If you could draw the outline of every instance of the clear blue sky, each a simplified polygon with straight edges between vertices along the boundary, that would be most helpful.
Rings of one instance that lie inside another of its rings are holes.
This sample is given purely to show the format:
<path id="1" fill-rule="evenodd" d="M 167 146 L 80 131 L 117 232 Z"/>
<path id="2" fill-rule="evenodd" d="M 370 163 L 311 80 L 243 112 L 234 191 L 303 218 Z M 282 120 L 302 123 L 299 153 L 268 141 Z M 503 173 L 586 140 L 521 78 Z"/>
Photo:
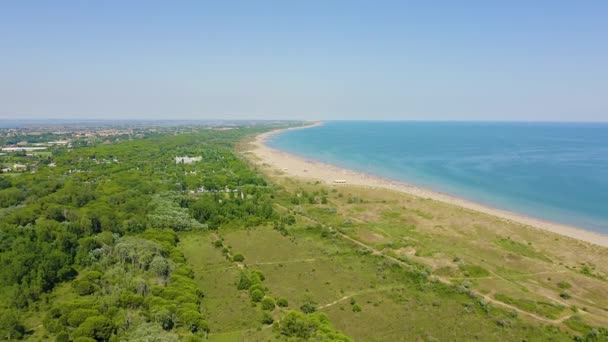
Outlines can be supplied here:
<path id="1" fill-rule="evenodd" d="M 0 0 L 0 118 L 65 118 L 194 119 L 215 118 L 356 119 L 581 120 L 608 121 L 608 1 L 528 1 L 211 1 L 54 1 Z"/>

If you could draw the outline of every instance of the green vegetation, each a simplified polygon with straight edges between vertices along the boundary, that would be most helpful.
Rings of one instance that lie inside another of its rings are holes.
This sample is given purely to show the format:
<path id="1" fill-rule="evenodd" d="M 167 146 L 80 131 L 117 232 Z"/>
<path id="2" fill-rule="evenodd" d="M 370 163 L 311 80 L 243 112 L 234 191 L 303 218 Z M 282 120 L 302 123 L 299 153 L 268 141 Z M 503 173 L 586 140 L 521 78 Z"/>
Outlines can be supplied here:
<path id="1" fill-rule="evenodd" d="M 461 264 L 460 263 L 459 268 L 463 273 L 466 277 L 474 277 L 472 278 L 480 277 L 484 277 L 489 276 L 490 273 L 487 270 L 480 266 L 476 265 L 465 264 Z"/>
<path id="2" fill-rule="evenodd" d="M 49 157 L 56 166 L 38 165 L 36 172 L 0 177 L 0 336 L 7 339 L 74 341 L 187 340 L 298 340 L 321 341 L 381 340 L 602 340 L 607 331 L 596 328 L 606 322 L 606 303 L 601 250 L 590 253 L 598 259 L 581 261 L 561 256 L 524 230 L 432 202 L 389 192 L 351 187 L 331 188 L 326 185 L 272 176 L 274 172 L 244 159 L 236 150 L 243 148 L 243 141 L 262 129 L 243 128 L 223 131 L 200 129 L 188 134 L 151 134 L 110 144 L 88 144 L 35 157 Z M 201 156 L 201 160 L 190 164 L 175 163 L 175 156 Z M 558 303 L 581 307 L 584 311 L 571 310 Z M 578 257 L 577 244 L 567 244 Z"/>
<path id="3" fill-rule="evenodd" d="M 532 248 L 530 244 L 526 244 L 512 240 L 511 238 L 501 238 L 496 241 L 497 245 L 512 253 L 530 258 L 535 258 L 544 261 L 551 262 L 551 260 L 541 253 Z"/>
<path id="4" fill-rule="evenodd" d="M 513 305 L 528 312 L 535 313 L 548 318 L 557 318 L 560 313 L 564 310 L 563 306 L 551 303 L 540 301 L 529 300 L 521 299 L 516 299 L 503 294 L 496 294 L 495 298 L 505 303 Z"/>
<path id="5" fill-rule="evenodd" d="M 349 338 L 335 331 L 331 325 L 327 316 L 322 313 L 318 313 L 307 315 L 303 313 L 295 311 L 289 311 L 285 316 L 275 327 L 280 334 L 289 337 L 294 337 L 303 340 L 339 341 L 351 341 Z"/>

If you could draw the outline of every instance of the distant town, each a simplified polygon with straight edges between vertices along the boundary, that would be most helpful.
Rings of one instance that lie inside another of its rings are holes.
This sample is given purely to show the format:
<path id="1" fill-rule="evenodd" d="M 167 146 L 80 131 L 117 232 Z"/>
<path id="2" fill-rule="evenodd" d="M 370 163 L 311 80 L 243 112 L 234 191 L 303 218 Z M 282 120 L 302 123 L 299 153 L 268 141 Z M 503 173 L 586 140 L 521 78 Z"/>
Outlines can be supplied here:
<path id="1" fill-rule="evenodd" d="M 284 125 L 286 121 L 225 121 L 221 120 L 203 121 L 90 121 L 49 120 L 0 121 L 0 173 L 17 175 L 24 172 L 35 172 L 41 164 L 54 168 L 53 155 L 68 151 L 75 147 L 90 146 L 101 144 L 113 144 L 121 141 L 137 139 L 160 134 L 183 134 L 202 129 L 223 130 L 229 130 L 260 125 Z M 182 161 L 188 163 L 188 160 Z"/>

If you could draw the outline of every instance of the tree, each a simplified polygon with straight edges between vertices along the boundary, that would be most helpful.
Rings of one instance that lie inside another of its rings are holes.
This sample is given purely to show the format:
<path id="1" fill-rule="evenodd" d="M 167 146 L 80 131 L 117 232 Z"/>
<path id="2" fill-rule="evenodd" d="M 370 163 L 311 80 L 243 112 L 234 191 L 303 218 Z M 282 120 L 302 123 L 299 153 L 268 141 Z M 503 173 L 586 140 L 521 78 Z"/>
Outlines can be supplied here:
<path id="1" fill-rule="evenodd" d="M 152 260 L 149 265 L 149 270 L 158 276 L 165 278 L 169 275 L 170 271 L 170 267 L 168 262 L 164 257 L 160 255 L 156 255 Z"/>
<path id="2" fill-rule="evenodd" d="M 169 310 L 165 309 L 160 309 L 162 310 L 159 310 L 154 313 L 154 317 L 155 321 L 161 325 L 164 330 L 170 330 L 173 328 L 174 324 L 173 316 Z"/>
<path id="3" fill-rule="evenodd" d="M 98 341 L 108 341 L 114 330 L 114 326 L 112 322 L 107 318 L 103 316 L 93 316 L 88 318 L 73 332 L 73 337 L 87 337 L 92 338 Z"/>
<path id="4" fill-rule="evenodd" d="M 72 284 L 74 288 L 79 295 L 89 295 L 95 292 L 96 288 L 95 284 L 87 280 L 78 280 Z"/>
<path id="5" fill-rule="evenodd" d="M 68 322 L 71 326 L 76 327 L 77 327 L 83 323 L 87 318 L 93 316 L 97 316 L 99 315 L 99 311 L 94 309 L 78 309 L 71 312 L 68 317 Z"/>
<path id="6" fill-rule="evenodd" d="M 284 335 L 290 337 L 296 337 L 301 339 L 306 340 L 312 337 L 316 329 L 315 323 L 310 320 L 303 314 L 299 312 L 294 311 L 290 311 L 280 322 L 280 332 Z"/>
<path id="7" fill-rule="evenodd" d="M 25 328 L 21 322 L 16 312 L 12 310 L 5 310 L 0 313 L 0 334 L 1 338 L 10 340 L 22 338 L 25 332 Z"/>

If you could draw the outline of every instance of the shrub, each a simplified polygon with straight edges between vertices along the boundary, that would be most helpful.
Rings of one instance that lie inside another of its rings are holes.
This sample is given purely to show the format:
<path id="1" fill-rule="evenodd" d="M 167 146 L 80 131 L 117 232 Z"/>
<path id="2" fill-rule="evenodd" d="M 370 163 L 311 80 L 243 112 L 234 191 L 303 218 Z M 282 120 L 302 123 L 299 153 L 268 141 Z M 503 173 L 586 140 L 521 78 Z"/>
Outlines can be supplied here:
<path id="1" fill-rule="evenodd" d="M 162 328 L 167 331 L 172 329 L 174 325 L 173 316 L 169 310 L 163 308 L 159 310 L 154 313 L 154 320 L 161 325 Z"/>
<path id="2" fill-rule="evenodd" d="M 0 312 L 0 330 L 1 338 L 11 340 L 16 339 L 20 339 L 24 336 L 25 332 L 25 328 L 23 324 L 22 324 L 16 311 L 8 310 Z"/>
<path id="3" fill-rule="evenodd" d="M 292 225 L 296 223 L 296 219 L 293 215 L 289 215 L 285 220 L 285 223 L 288 225 Z"/>
<path id="4" fill-rule="evenodd" d="M 234 255 L 232 259 L 234 260 L 232 261 L 239 262 L 243 262 L 244 260 L 244 256 L 240 254 L 235 254 L 237 255 Z"/>
<path id="5" fill-rule="evenodd" d="M 204 332 L 208 331 L 208 326 L 206 321 L 204 321 L 200 313 L 196 311 L 190 310 L 182 311 L 179 316 L 180 320 L 191 332 L 195 333 L 200 332 Z"/>
<path id="6" fill-rule="evenodd" d="M 112 322 L 107 318 L 103 316 L 91 316 L 86 319 L 73 333 L 73 337 L 77 338 L 78 337 L 92 338 L 92 339 L 105 341 L 109 339 L 113 332 L 114 326 Z"/>
<path id="7" fill-rule="evenodd" d="M 264 295 L 264 294 L 261 290 L 257 289 L 256 289 L 252 291 L 250 295 L 252 301 L 255 302 L 259 302 L 263 299 Z"/>
<path id="8" fill-rule="evenodd" d="M 222 240 L 218 240 L 220 239 L 216 240 L 214 243 L 214 246 L 218 248 L 223 246 L 223 244 Z"/>
<path id="9" fill-rule="evenodd" d="M 560 293 L 560 297 L 564 299 L 570 299 L 571 297 L 572 296 L 568 293 L 564 291 L 565 292 Z"/>
<path id="10" fill-rule="evenodd" d="M 69 334 L 67 332 L 63 331 L 56 336 L 55 342 L 69 342 L 70 340 Z"/>
<path id="11" fill-rule="evenodd" d="M 571 288 L 571 284 L 565 281 L 561 281 L 557 283 L 557 286 L 561 289 L 567 289 Z"/>
<path id="12" fill-rule="evenodd" d="M 262 321 L 261 319 L 262 324 L 264 324 L 268 325 L 273 324 L 274 320 L 271 314 L 265 311 L 264 310 L 262 317 Z"/>
<path id="13" fill-rule="evenodd" d="M 310 321 L 307 317 L 300 313 L 293 311 L 291 311 L 281 320 L 280 325 L 280 332 L 284 335 L 290 337 L 297 337 L 303 340 L 307 340 L 312 337 L 316 329 L 314 322 Z"/>
<path id="14" fill-rule="evenodd" d="M 358 303 L 356 303 L 352 305 L 352 311 L 355 312 L 361 312 L 362 308 L 361 307 Z"/>
<path id="15" fill-rule="evenodd" d="M 88 317 L 95 316 L 99 316 L 99 312 L 98 310 L 90 309 L 78 309 L 71 312 L 68 317 L 68 322 L 70 326 L 77 327 L 83 323 Z"/>
<path id="16" fill-rule="evenodd" d="M 159 255 L 156 255 L 152 260 L 149 265 L 149 270 L 158 276 L 165 277 L 169 276 L 170 270 L 170 266 L 167 260 L 163 257 Z"/>
<path id="17" fill-rule="evenodd" d="M 265 289 L 263 285 L 261 284 L 254 284 L 249 287 L 249 292 L 250 296 L 255 290 L 258 290 L 262 292 L 263 293 L 265 293 Z"/>
<path id="18" fill-rule="evenodd" d="M 257 270 L 254 270 L 252 273 L 252 277 L 257 277 L 260 281 L 264 281 L 265 280 L 265 276 L 264 275 L 261 271 Z"/>
<path id="19" fill-rule="evenodd" d="M 237 289 L 239 290 L 243 290 L 247 289 L 252 285 L 250 277 L 244 272 L 241 272 L 239 281 L 237 284 Z"/>
<path id="20" fill-rule="evenodd" d="M 308 314 L 312 313 L 316 311 L 316 308 L 314 304 L 309 302 L 308 302 L 306 303 L 305 303 L 300 307 L 301 311 L 307 314 Z"/>
<path id="21" fill-rule="evenodd" d="M 76 292 L 80 295 L 82 296 L 87 295 L 89 295 L 95 292 L 96 288 L 96 286 L 91 282 L 87 280 L 78 280 L 73 283 L 73 287 Z"/>
<path id="22" fill-rule="evenodd" d="M 283 307 L 288 307 L 288 300 L 285 298 L 279 298 L 276 303 L 278 305 L 276 306 Z"/>
<path id="23" fill-rule="evenodd" d="M 264 296 L 261 301 L 262 309 L 265 310 L 273 310 L 275 307 L 275 301 L 272 297 L 268 296 Z"/>
<path id="24" fill-rule="evenodd" d="M 72 341 L 75 342 L 97 342 L 94 338 L 82 336 L 78 337 L 77 337 Z"/>

